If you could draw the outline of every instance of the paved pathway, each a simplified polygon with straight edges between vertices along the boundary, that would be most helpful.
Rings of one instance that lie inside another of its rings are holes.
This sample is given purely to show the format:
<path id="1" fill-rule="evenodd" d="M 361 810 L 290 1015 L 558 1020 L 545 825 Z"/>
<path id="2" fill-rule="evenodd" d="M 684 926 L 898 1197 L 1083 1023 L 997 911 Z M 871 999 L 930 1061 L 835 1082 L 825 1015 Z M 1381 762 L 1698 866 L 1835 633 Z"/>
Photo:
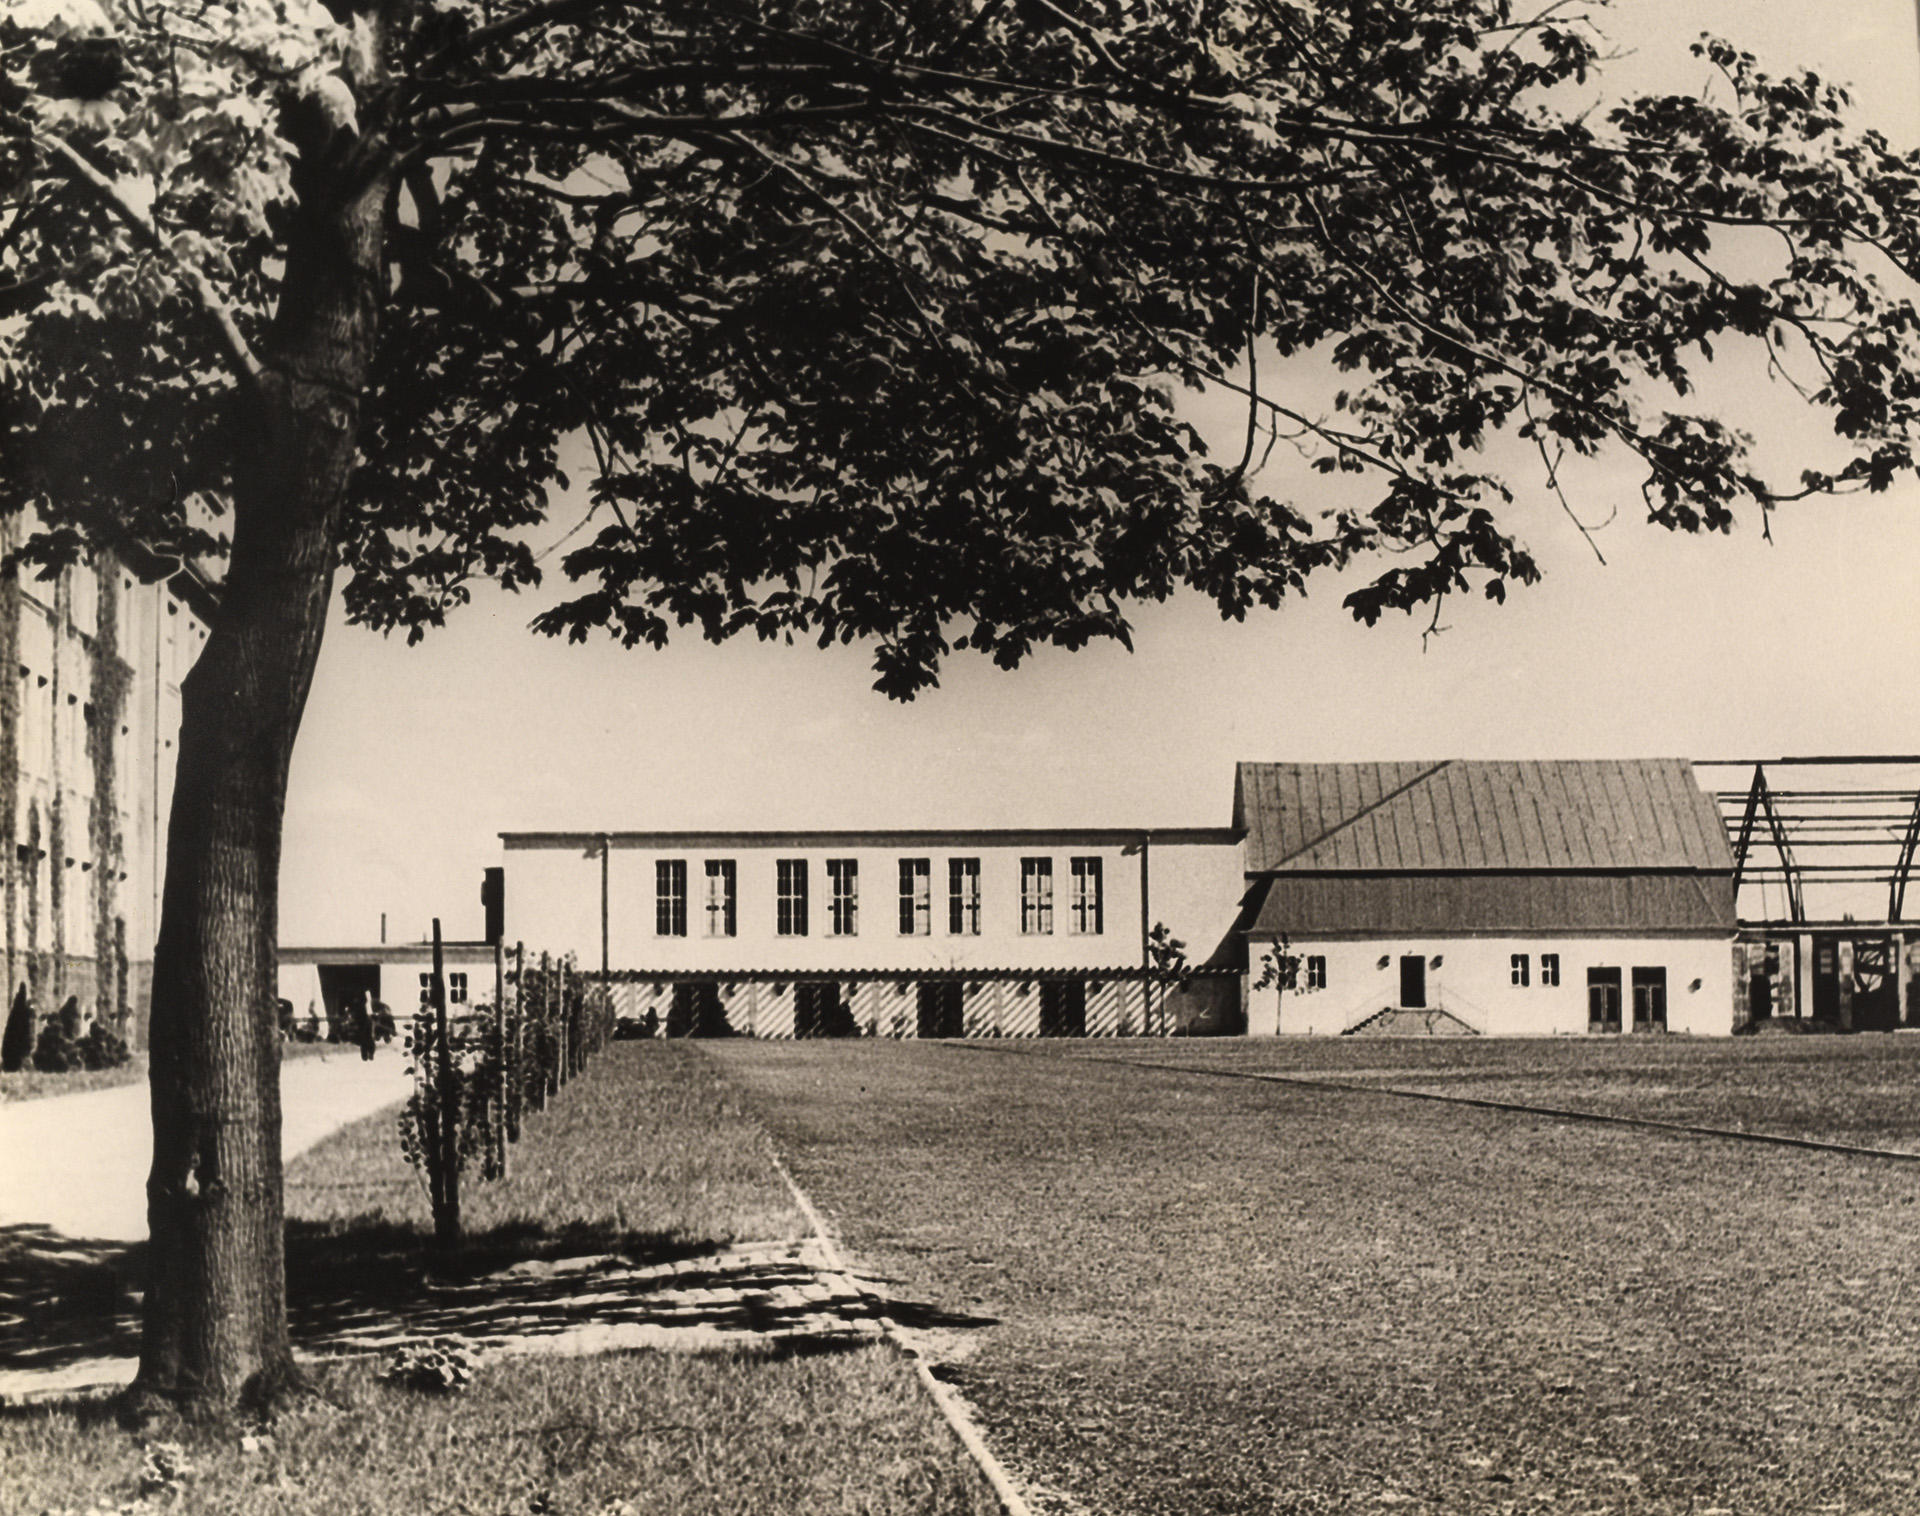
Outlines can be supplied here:
<path id="1" fill-rule="evenodd" d="M 143 1082 L 117 1088 L 0 1104 L 0 1227 L 37 1222 L 73 1238 L 139 1242 L 147 1236 L 145 1186 L 151 1162 L 151 1119 L 147 1084 Z M 389 1047 L 368 1063 L 353 1050 L 290 1059 L 282 1066 L 283 1156 L 290 1158 L 345 1124 L 406 1098 L 405 1055 Z"/>

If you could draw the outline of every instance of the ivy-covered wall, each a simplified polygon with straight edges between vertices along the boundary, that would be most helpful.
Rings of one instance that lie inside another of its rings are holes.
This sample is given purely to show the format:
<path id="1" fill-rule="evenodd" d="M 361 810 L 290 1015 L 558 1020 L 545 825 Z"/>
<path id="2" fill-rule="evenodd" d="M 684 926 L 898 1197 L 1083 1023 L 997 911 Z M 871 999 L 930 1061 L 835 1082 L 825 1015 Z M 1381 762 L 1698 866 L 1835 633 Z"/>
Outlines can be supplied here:
<path id="1" fill-rule="evenodd" d="M 4 890 L 6 989 L 9 997 L 19 975 L 18 956 L 20 949 L 17 924 L 20 903 L 19 818 L 20 766 L 19 587 L 15 573 L 0 566 L 0 884 Z M 0 561 L 13 548 L 15 527 L 12 518 L 0 518 Z"/>
<path id="2" fill-rule="evenodd" d="M 28 583 L 0 567 L 0 884 L 6 1001 L 21 983 L 42 1017 L 70 996 L 137 1046 L 144 1045 L 153 947 L 153 850 L 161 846 L 168 797 L 151 793 L 170 765 L 161 765 L 155 718 L 167 705 L 163 682 L 174 669 L 167 636 L 205 639 L 191 605 L 168 584 L 144 584 L 113 554 L 48 582 Z M 0 519 L 0 561 L 22 537 L 20 521 Z M 163 613 L 171 601 L 179 606 L 179 625 L 168 628 Z M 28 662 L 33 676 L 23 683 L 19 669 Z"/>
<path id="3" fill-rule="evenodd" d="M 129 1013 L 125 959 L 125 923 L 121 899 L 125 868 L 125 840 L 119 804 L 118 763 L 124 744 L 128 698 L 134 670 L 120 655 L 121 575 L 111 559 L 98 565 L 96 631 L 89 650 L 91 669 L 87 753 L 94 783 L 88 827 L 96 882 L 93 889 L 94 920 L 95 1010 L 97 1016 L 110 1017 L 123 1036 Z"/>
<path id="4" fill-rule="evenodd" d="M 68 576 L 62 575 L 53 585 L 51 697 L 47 743 L 51 756 L 52 793 L 48 808 L 47 911 L 51 941 L 50 959 L 41 972 L 41 985 L 49 986 L 43 1012 L 60 1004 L 70 992 L 67 984 L 66 895 L 68 887 L 66 777 L 64 770 L 65 744 L 61 741 L 62 701 L 71 694 L 68 659 L 62 656 L 71 614 L 71 594 Z"/>

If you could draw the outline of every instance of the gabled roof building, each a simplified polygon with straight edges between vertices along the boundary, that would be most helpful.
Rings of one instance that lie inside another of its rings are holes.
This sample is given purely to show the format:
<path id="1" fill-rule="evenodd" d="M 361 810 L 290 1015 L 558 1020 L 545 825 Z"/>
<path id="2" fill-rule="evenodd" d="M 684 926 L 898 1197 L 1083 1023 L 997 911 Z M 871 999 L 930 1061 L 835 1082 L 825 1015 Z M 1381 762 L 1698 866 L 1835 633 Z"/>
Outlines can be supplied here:
<path id="1" fill-rule="evenodd" d="M 1243 832 L 1250 907 L 1245 918 L 1250 968 L 1246 1027 L 1251 1034 L 1415 1031 L 1537 1035 L 1659 1030 L 1725 1033 L 1731 1029 L 1734 865 L 1719 812 L 1684 759 L 1603 761 L 1240 764 L 1236 778 L 1233 825 Z"/>

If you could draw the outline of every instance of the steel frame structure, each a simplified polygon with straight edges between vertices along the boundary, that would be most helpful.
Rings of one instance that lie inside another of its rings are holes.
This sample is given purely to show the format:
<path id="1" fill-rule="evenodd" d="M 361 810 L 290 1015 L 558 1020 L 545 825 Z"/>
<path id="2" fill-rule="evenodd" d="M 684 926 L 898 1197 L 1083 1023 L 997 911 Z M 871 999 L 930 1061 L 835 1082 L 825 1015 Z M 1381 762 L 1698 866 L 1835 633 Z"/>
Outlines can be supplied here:
<path id="1" fill-rule="evenodd" d="M 1746 775 L 1745 788 L 1710 788 L 1726 823 L 1733 855 L 1735 887 L 1780 883 L 1786 895 L 1788 916 L 1741 917 L 1742 926 L 1894 927 L 1903 923 L 1907 890 L 1920 849 L 1920 755 L 1848 755 L 1693 761 L 1696 769 Z M 1835 887 L 1885 890 L 1885 920 L 1810 919 L 1809 890 L 1829 895 Z"/>

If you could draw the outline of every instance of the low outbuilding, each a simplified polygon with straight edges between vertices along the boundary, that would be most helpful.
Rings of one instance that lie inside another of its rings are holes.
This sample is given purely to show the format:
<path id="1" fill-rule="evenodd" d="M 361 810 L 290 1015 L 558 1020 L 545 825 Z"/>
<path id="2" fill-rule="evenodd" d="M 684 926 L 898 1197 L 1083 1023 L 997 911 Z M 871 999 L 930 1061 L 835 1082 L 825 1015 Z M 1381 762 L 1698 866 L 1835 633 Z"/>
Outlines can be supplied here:
<path id="1" fill-rule="evenodd" d="M 1726 1034 L 1732 1029 L 1735 867 L 1719 812 L 1684 759 L 1590 761 L 1440 761 L 1389 763 L 1242 763 L 1237 769 L 1233 827 L 1245 833 L 1249 1034 L 1416 1032 L 1505 1035 L 1610 1034 L 1644 1031 Z"/>

